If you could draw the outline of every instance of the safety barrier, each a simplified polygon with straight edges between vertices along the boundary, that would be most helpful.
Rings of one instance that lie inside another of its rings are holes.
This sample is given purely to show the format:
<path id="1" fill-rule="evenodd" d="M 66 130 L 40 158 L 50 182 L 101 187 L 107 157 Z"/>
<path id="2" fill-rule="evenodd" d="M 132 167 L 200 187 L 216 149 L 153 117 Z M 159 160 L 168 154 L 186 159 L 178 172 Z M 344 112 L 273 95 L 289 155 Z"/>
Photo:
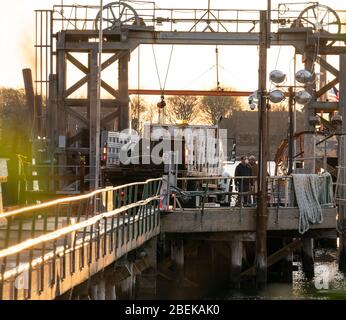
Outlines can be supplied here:
<path id="1" fill-rule="evenodd" d="M 68 276 L 68 272 L 72 274 L 108 254 L 114 254 L 121 246 L 128 250 L 133 249 L 128 243 L 135 243 L 137 238 L 158 228 L 160 223 L 160 216 L 158 208 L 159 198 L 158 194 L 161 179 L 153 179 L 140 183 L 133 183 L 113 188 L 113 187 L 95 191 L 86 195 L 56 200 L 4 213 L 0 218 L 0 300 L 4 298 L 5 292 L 10 299 L 30 299 L 34 291 L 43 292 L 47 286 L 46 279 L 49 278 L 49 287 L 55 286 L 57 277 L 56 270 L 58 259 L 60 264 L 59 280 L 63 280 Z M 24 272 L 28 275 L 26 288 L 19 290 L 16 285 L 17 278 Z M 32 279 L 33 271 L 40 273 L 34 284 Z M 46 265 L 50 266 L 48 276 Z M 96 249 L 96 255 L 92 254 Z M 10 284 L 11 290 L 7 290 Z"/>

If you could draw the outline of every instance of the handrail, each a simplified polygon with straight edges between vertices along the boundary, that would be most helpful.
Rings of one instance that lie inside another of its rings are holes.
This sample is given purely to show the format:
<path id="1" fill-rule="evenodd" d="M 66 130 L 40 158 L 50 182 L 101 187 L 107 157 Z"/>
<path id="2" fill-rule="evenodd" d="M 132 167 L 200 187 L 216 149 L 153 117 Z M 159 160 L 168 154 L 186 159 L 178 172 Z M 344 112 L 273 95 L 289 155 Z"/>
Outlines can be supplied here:
<path id="1" fill-rule="evenodd" d="M 60 238 L 61 237 L 72 233 L 81 229 L 89 227 L 106 218 L 110 218 L 118 214 L 137 207 L 141 207 L 155 200 L 158 200 L 160 197 L 156 196 L 122 207 L 106 213 L 102 213 L 95 216 L 85 221 L 75 224 L 69 226 L 52 232 L 33 239 L 30 239 L 19 244 L 0 251 L 0 259 L 9 256 L 14 255 L 24 250 L 29 249 L 37 245 Z"/>
<path id="2" fill-rule="evenodd" d="M 116 191 L 133 186 L 143 185 L 147 184 L 151 182 L 160 181 L 163 179 L 161 177 L 156 179 L 149 179 L 144 182 L 137 182 L 115 187 L 109 187 L 104 189 L 100 189 L 92 192 L 88 194 L 84 195 L 63 198 L 44 203 L 18 209 L 4 213 L 5 214 L 0 214 L 0 218 L 7 218 L 12 217 L 19 214 L 30 212 L 30 211 L 43 209 L 60 204 L 64 204 L 68 202 L 74 202 L 91 198 L 95 196 L 104 192 L 111 191 Z"/>

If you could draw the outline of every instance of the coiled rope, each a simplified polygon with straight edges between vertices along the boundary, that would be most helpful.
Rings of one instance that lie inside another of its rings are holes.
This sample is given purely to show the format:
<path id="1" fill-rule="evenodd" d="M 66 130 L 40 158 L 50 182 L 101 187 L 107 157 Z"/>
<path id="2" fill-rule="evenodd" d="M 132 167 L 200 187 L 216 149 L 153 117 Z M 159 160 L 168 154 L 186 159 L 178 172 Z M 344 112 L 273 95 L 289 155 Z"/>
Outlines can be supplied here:
<path id="1" fill-rule="evenodd" d="M 323 217 L 321 203 L 322 205 L 331 204 L 333 200 L 332 179 L 330 173 L 325 173 L 321 175 L 311 174 L 293 174 L 293 181 L 296 198 L 299 210 L 299 218 L 298 229 L 300 234 L 303 234 L 310 229 L 310 224 L 319 224 L 323 222 Z"/>

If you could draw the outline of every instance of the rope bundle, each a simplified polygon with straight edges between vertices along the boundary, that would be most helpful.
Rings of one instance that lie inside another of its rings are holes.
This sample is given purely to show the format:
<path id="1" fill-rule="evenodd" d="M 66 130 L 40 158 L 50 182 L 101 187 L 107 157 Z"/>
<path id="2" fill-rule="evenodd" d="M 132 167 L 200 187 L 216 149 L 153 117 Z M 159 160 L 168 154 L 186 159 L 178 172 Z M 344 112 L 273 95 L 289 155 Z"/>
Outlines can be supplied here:
<path id="1" fill-rule="evenodd" d="M 332 202 L 332 197 L 333 193 L 332 186 L 332 179 L 330 173 L 324 173 L 323 175 L 309 174 L 296 174 L 292 175 L 297 202 L 299 210 L 299 227 L 298 227 L 300 234 L 304 234 L 310 228 L 310 224 L 322 223 L 323 221 L 322 209 L 321 204 L 327 204 Z"/>

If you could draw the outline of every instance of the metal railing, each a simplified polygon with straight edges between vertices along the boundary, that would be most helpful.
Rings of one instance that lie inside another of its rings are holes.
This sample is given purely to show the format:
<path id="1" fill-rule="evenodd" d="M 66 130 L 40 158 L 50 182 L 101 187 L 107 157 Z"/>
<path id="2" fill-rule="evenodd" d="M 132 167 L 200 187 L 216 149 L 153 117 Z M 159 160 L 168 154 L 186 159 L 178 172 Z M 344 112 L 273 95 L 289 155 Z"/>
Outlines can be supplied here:
<path id="1" fill-rule="evenodd" d="M 45 265 L 50 263 L 51 269 L 49 276 L 49 287 L 54 286 L 56 279 L 56 262 L 58 258 L 62 261 L 62 271 L 60 275 L 61 280 L 65 279 L 68 271 L 72 273 L 79 269 L 84 268 L 86 260 L 89 267 L 93 260 L 92 250 L 96 250 L 96 260 L 108 253 L 116 252 L 121 247 L 141 236 L 159 227 L 160 220 L 158 192 L 160 188 L 161 179 L 152 179 L 145 182 L 128 184 L 123 186 L 106 188 L 85 195 L 57 200 L 4 213 L 0 217 L 0 300 L 9 292 L 3 288 L 11 284 L 11 299 L 17 300 L 19 291 L 15 285 L 16 277 L 26 272 L 28 276 L 28 283 L 24 295 L 24 299 L 30 299 L 33 289 L 38 287 L 40 292 L 44 290 L 46 277 L 45 270 Z M 32 270 L 38 270 L 40 275 L 38 283 L 32 284 Z M 76 252 L 77 248 L 82 256 L 77 266 Z M 67 256 L 69 256 L 71 266 L 67 267 Z"/>
<path id="2" fill-rule="evenodd" d="M 132 7 L 134 11 L 126 8 L 123 13 L 125 17 L 123 26 L 130 27 L 136 27 L 150 28 L 160 31 L 203 32 L 205 31 L 220 32 L 259 32 L 260 9 L 221 9 L 189 8 L 158 8 L 154 2 L 142 1 L 121 1 Z M 66 30 L 95 30 L 97 23 L 97 15 L 100 10 L 100 6 L 80 5 L 54 5 L 53 12 L 54 32 Z M 281 4 L 271 12 L 271 17 L 272 31 L 275 32 L 280 28 L 293 26 L 291 25 L 307 7 L 318 3 L 316 2 L 302 2 L 300 3 L 285 3 Z M 113 22 L 113 17 L 119 17 L 123 8 L 119 6 L 115 5 L 113 11 L 106 9 L 104 11 L 104 28 L 107 29 Z M 311 23 L 303 19 L 301 22 L 304 27 L 311 27 Z M 336 10 L 343 22 L 345 11 Z M 135 12 L 138 18 L 138 20 L 129 18 Z M 134 26 L 134 21 L 141 21 Z M 342 21 L 341 25 L 345 25 Z"/>
<path id="3" fill-rule="evenodd" d="M 198 177 L 194 178 L 188 177 L 182 178 L 178 178 L 178 184 L 179 188 L 172 188 L 173 196 L 178 199 L 178 205 L 182 208 L 192 206 L 204 210 L 205 206 L 216 202 L 216 206 L 237 207 L 257 207 L 257 176 L 238 176 L 236 177 Z M 297 207 L 294 193 L 292 176 L 276 176 L 274 177 L 267 177 L 268 206 L 275 207 Z"/>

